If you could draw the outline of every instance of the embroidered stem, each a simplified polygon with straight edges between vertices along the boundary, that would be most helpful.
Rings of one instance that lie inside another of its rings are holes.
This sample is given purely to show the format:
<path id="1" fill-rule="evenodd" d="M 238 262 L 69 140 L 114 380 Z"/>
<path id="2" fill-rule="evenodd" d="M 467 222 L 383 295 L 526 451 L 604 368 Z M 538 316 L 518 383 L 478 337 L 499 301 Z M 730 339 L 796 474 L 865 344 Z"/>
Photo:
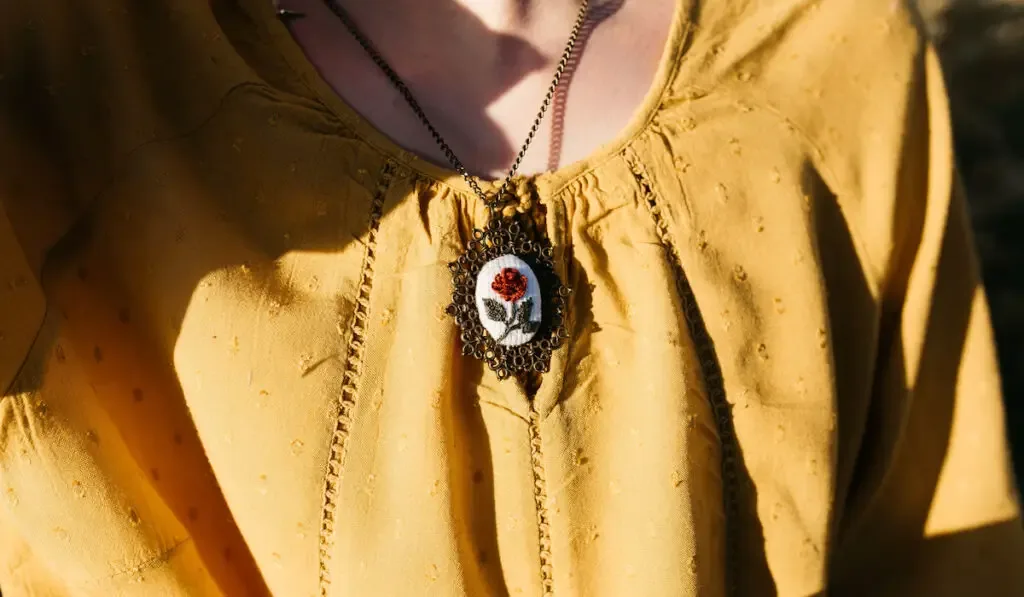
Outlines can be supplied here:
<path id="1" fill-rule="evenodd" d="M 498 343 L 500 343 L 506 339 L 511 332 L 521 328 L 523 326 L 520 324 L 516 324 L 518 325 L 509 326 L 497 340 Z"/>
<path id="2" fill-rule="evenodd" d="M 534 298 L 528 298 L 519 304 L 513 303 L 511 310 L 506 310 L 503 304 L 493 299 L 484 298 L 484 302 L 488 317 L 493 321 L 505 324 L 506 328 L 500 337 L 495 340 L 499 344 L 507 338 L 513 331 L 522 329 L 526 333 L 535 333 L 540 325 L 541 321 L 533 321 L 529 319 L 533 310 Z"/>

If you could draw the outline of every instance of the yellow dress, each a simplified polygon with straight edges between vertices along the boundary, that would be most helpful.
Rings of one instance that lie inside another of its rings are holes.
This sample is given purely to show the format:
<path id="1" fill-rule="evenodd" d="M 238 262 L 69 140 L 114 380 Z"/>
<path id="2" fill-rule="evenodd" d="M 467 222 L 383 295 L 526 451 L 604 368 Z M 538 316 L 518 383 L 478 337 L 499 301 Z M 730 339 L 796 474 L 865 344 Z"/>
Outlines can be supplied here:
<path id="1" fill-rule="evenodd" d="M 548 174 L 515 179 L 518 197 L 543 204 L 560 274 L 575 290 L 568 307 L 570 336 L 531 402 L 520 387 L 461 355 L 456 324 L 443 312 L 451 296 L 447 263 L 458 255 L 487 212 L 459 178 L 400 149 L 348 109 L 320 79 L 265 0 L 153 1 L 5 2 L 0 10 L 0 434 L 0 586 L 5 596 L 84 595 L 671 597 L 854 595 L 1024 595 L 1024 541 L 1009 467 L 992 339 L 953 161 L 945 95 L 936 58 L 903 3 L 886 0 L 680 2 L 657 80 L 627 131 L 588 159 Z"/>

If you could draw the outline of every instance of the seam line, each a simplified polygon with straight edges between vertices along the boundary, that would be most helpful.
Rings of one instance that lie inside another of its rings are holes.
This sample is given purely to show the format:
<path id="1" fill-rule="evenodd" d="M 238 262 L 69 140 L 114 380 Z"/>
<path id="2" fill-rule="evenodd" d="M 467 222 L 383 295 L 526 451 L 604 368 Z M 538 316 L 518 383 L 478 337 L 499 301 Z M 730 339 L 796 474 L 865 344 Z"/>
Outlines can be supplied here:
<path id="1" fill-rule="evenodd" d="M 369 307 L 373 281 L 377 239 L 385 198 L 395 171 L 395 165 L 388 159 L 382 168 L 370 208 L 368 227 L 364 244 L 364 255 L 354 314 L 352 318 L 346 355 L 343 361 L 345 368 L 341 377 L 343 383 L 325 476 L 323 502 L 319 535 L 318 560 L 319 594 L 324 597 L 330 594 L 330 567 L 335 538 L 335 514 L 340 496 L 341 479 L 347 447 L 347 443 L 353 423 L 355 406 L 363 371 L 363 361 L 367 333 L 364 322 L 369 320 Z"/>

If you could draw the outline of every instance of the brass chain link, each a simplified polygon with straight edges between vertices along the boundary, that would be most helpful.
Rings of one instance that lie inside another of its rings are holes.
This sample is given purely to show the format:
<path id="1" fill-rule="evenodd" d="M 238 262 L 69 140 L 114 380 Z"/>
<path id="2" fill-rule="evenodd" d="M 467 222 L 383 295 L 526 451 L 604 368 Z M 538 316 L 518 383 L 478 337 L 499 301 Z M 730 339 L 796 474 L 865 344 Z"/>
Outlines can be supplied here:
<path id="1" fill-rule="evenodd" d="M 342 23 L 402 96 L 427 129 L 454 169 L 464 178 L 471 188 L 491 210 L 499 209 L 512 181 L 552 102 L 564 72 L 570 60 L 588 11 L 589 0 L 583 0 L 568 41 L 557 67 L 551 84 L 544 98 L 543 102 L 524 143 L 512 165 L 502 185 L 494 196 L 489 198 L 430 121 L 409 88 L 389 64 L 359 29 L 354 21 L 336 0 L 325 0 L 326 5 Z"/>

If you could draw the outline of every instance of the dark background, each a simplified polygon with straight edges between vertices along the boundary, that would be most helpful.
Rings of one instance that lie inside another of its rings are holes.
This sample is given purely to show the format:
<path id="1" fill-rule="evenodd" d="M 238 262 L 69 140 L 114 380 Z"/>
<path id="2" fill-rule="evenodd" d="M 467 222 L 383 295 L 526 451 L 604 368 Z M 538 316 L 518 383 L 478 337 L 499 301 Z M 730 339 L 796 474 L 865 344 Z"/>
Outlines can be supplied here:
<path id="1" fill-rule="evenodd" d="M 917 0 L 941 55 L 950 97 L 958 159 L 970 206 L 1000 354 L 1008 419 L 1017 478 L 1024 481 L 1024 90 L 1024 0 Z"/>

